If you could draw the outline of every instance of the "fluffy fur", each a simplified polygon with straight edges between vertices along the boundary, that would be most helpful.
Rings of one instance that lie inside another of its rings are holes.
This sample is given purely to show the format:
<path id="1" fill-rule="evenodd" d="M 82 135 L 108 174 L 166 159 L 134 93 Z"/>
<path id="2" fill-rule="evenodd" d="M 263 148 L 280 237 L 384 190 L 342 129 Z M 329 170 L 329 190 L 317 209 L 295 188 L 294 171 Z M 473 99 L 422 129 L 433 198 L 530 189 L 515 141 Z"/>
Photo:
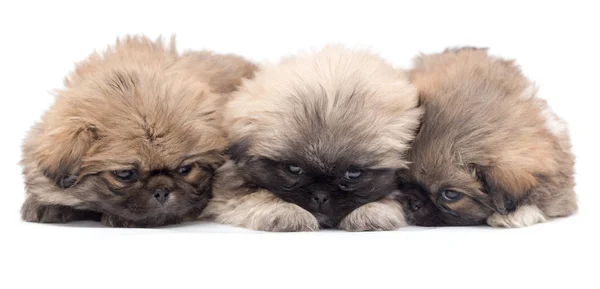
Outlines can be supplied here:
<path id="1" fill-rule="evenodd" d="M 536 97 L 536 89 L 523 75 L 513 62 L 489 56 L 483 48 L 450 49 L 440 54 L 424 55 L 417 58 L 410 78 L 418 88 L 422 105 L 425 111 L 421 128 L 408 155 L 411 167 L 399 172 L 400 200 L 406 209 L 408 222 L 428 226 L 488 224 L 492 226 L 511 227 L 527 226 L 551 218 L 571 215 L 577 210 L 576 197 L 574 191 L 574 157 L 565 123 L 552 112 L 544 100 Z"/>
<path id="2" fill-rule="evenodd" d="M 351 231 L 394 229 L 404 225 L 400 206 L 388 200 L 381 201 L 377 204 L 367 204 L 382 199 L 395 190 L 394 170 L 408 166 L 404 156 L 415 133 L 422 110 L 416 108 L 418 100 L 415 89 L 409 84 L 404 72 L 393 68 L 378 57 L 365 51 L 353 51 L 337 46 L 329 46 L 318 52 L 283 59 L 280 63 L 262 66 L 252 81 L 245 81 L 239 91 L 234 93 L 224 112 L 224 124 L 232 143 L 229 152 L 231 160 L 218 171 L 214 189 L 214 197 L 205 211 L 205 216 L 214 218 L 218 222 L 269 231 L 309 231 L 324 227 L 338 227 Z M 389 218 L 376 218 L 382 211 L 393 212 Z M 355 209 L 367 205 L 350 214 Z"/>
<path id="3" fill-rule="evenodd" d="M 22 219 L 32 222 L 65 222 L 83 219 L 97 219 L 110 226 L 149 227 L 177 223 L 188 217 L 194 217 L 204 208 L 211 194 L 211 182 L 214 172 L 224 161 L 224 154 L 227 144 L 226 136 L 220 126 L 221 119 L 220 112 L 226 96 L 222 93 L 231 92 L 243 77 L 250 77 L 255 67 L 240 57 L 229 55 L 215 55 L 209 52 L 177 54 L 173 40 L 169 46 L 159 39 L 155 42 L 142 37 L 126 37 L 102 53 L 94 53 L 86 60 L 76 65 L 75 71 L 65 79 L 65 88 L 57 92 L 56 102 L 28 134 L 24 143 L 22 163 L 26 188 L 26 199 L 22 207 Z"/>

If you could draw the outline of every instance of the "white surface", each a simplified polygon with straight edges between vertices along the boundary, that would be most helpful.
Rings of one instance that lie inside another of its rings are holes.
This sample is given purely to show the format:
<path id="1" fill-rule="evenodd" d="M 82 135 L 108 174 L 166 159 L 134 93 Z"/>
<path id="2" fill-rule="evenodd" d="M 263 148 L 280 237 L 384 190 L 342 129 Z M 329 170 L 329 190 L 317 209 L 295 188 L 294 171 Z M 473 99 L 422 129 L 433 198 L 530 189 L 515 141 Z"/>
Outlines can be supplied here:
<path id="1" fill-rule="evenodd" d="M 598 73 L 600 47 L 598 43 L 598 9 L 590 2 L 568 1 L 561 5 L 515 1 L 459 3 L 455 1 L 413 1 L 394 5 L 371 1 L 353 5 L 341 2 L 324 4 L 308 1 L 282 3 L 214 1 L 204 3 L 174 1 L 152 4 L 142 2 L 106 1 L 63 3 L 56 1 L 3 1 L 0 5 L 0 27 L 3 41 L 0 50 L 0 78 L 2 90 L 0 109 L 2 142 L 0 153 L 3 188 L 1 207 L 0 288 L 56 287 L 69 288 L 149 288 L 242 287 L 304 288 L 308 287 L 425 288 L 437 286 L 467 288 L 522 288 L 529 287 L 598 288 L 598 201 L 597 182 L 599 106 Z M 522 229 L 462 228 L 407 228 L 395 232 L 365 233 L 324 232 L 283 234 L 255 232 L 207 223 L 190 224 L 160 229 L 110 229 L 89 222 L 64 225 L 27 224 L 20 221 L 18 213 L 23 196 L 23 186 L 19 168 L 20 144 L 24 133 L 53 101 L 49 91 L 62 85 L 62 79 L 78 61 L 95 49 L 102 49 L 125 33 L 144 33 L 150 36 L 177 33 L 180 50 L 208 48 L 222 52 L 235 52 L 258 61 L 271 60 L 330 42 L 342 42 L 359 47 L 369 47 L 402 68 L 419 52 L 436 52 L 448 46 L 470 45 L 491 47 L 492 53 L 517 59 L 527 75 L 540 86 L 540 93 L 569 124 L 577 158 L 577 190 L 580 201 L 580 213 L 574 217 Z"/>

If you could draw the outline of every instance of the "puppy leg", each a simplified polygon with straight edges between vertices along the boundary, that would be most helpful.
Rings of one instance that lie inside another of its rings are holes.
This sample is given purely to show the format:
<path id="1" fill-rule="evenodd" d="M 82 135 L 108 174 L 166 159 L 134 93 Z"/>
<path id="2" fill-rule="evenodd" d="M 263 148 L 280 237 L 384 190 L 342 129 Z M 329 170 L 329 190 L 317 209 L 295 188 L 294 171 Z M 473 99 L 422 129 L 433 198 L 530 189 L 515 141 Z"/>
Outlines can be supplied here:
<path id="1" fill-rule="evenodd" d="M 256 230 L 282 232 L 305 231 L 315 231 L 319 229 L 319 225 L 317 219 L 310 213 L 297 205 L 283 201 L 271 193 L 265 190 L 261 190 L 256 192 L 241 196 L 237 196 L 232 199 L 226 200 L 222 200 L 214 199 L 205 210 L 204 217 L 211 217 L 216 221 L 221 223 L 244 227 Z"/>
<path id="2" fill-rule="evenodd" d="M 21 210 L 22 219 L 28 222 L 51 223 L 63 223 L 80 220 L 92 220 L 96 221 L 100 220 L 100 214 L 95 212 L 75 209 L 71 207 L 53 204 L 44 204 L 29 196 L 24 203 Z"/>
<path id="3" fill-rule="evenodd" d="M 407 225 L 405 219 L 402 207 L 397 201 L 390 199 L 384 199 L 379 201 L 368 203 L 356 209 L 343 219 L 338 228 L 348 231 L 383 231 L 394 230 Z"/>
<path id="4" fill-rule="evenodd" d="M 487 224 L 493 227 L 499 227 L 514 228 L 525 227 L 529 226 L 546 221 L 546 217 L 543 213 L 537 206 L 533 205 L 523 205 L 525 206 L 520 206 L 517 210 L 511 213 L 504 215 L 497 213 L 495 213 L 487 219 Z"/>

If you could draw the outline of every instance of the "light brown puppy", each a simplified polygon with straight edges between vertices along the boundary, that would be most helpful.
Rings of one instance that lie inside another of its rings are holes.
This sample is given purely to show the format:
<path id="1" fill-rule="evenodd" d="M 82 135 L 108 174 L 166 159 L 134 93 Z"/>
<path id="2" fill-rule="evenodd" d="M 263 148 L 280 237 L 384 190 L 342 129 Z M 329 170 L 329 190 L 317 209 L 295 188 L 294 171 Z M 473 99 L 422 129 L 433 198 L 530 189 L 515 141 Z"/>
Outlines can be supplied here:
<path id="1" fill-rule="evenodd" d="M 229 152 L 231 160 L 218 170 L 213 191 L 214 197 L 203 214 L 222 223 L 269 231 L 306 231 L 317 230 L 321 227 L 336 228 L 353 231 L 395 229 L 405 224 L 400 205 L 388 197 L 396 188 L 394 171 L 407 166 L 404 155 L 414 135 L 421 113 L 417 107 L 417 95 L 403 71 L 395 69 L 377 56 L 365 51 L 353 51 L 337 46 L 330 46 L 318 52 L 286 58 L 279 63 L 262 66 L 253 80 L 245 81 L 239 91 L 234 93 L 224 112 L 224 125 L 231 140 Z"/>
<path id="2" fill-rule="evenodd" d="M 400 189 L 402 193 L 399 198 L 404 205 L 409 222 L 419 225 L 431 226 L 487 224 L 498 227 L 522 227 L 545 221 L 549 218 L 572 215 L 577 209 L 574 187 L 574 159 L 566 124 L 550 110 L 546 102 L 536 96 L 536 89 L 513 62 L 490 56 L 485 49 L 464 48 L 450 49 L 440 54 L 424 55 L 417 58 L 410 77 L 418 89 L 425 112 L 422 125 L 409 153 L 410 168 L 399 172 Z"/>
<path id="3" fill-rule="evenodd" d="M 231 92 L 243 77 L 251 77 L 255 66 L 237 56 L 212 54 L 208 52 L 178 54 L 173 42 L 168 46 L 160 40 L 152 41 L 143 37 L 125 37 L 101 54 L 95 53 L 78 65 L 65 81 L 65 88 L 57 92 L 56 102 L 28 134 L 24 143 L 22 163 L 26 187 L 26 199 L 22 208 L 22 219 L 32 222 L 65 222 L 83 219 L 100 219 L 106 226 L 149 227 L 177 223 L 188 217 L 193 218 L 204 208 L 210 197 L 213 172 L 223 163 L 227 139 L 220 126 L 221 118 L 220 111 L 227 95 L 221 94 Z"/>

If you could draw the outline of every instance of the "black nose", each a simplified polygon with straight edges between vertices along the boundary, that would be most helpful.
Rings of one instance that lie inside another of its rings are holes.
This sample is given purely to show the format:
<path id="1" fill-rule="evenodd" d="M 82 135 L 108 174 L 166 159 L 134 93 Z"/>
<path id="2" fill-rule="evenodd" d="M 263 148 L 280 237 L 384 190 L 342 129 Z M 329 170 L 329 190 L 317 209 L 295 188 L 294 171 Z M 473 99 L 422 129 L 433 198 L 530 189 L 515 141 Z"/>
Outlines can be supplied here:
<path id="1" fill-rule="evenodd" d="M 516 201 L 508 199 L 506 200 L 505 201 L 505 207 L 508 213 L 516 211 L 517 205 Z"/>
<path id="2" fill-rule="evenodd" d="M 423 202 L 419 200 L 414 199 L 410 199 L 412 200 L 409 200 L 409 206 L 411 211 L 414 212 L 418 211 L 419 210 L 423 207 Z"/>
<path id="3" fill-rule="evenodd" d="M 162 204 L 164 204 L 168 198 L 170 193 L 170 190 L 166 188 L 159 188 L 154 190 L 154 197 Z"/>
<path id="4" fill-rule="evenodd" d="M 329 202 L 329 195 L 325 193 L 319 192 L 315 192 L 317 193 L 313 193 L 313 201 L 319 205 L 323 205 Z"/>

